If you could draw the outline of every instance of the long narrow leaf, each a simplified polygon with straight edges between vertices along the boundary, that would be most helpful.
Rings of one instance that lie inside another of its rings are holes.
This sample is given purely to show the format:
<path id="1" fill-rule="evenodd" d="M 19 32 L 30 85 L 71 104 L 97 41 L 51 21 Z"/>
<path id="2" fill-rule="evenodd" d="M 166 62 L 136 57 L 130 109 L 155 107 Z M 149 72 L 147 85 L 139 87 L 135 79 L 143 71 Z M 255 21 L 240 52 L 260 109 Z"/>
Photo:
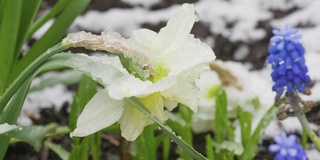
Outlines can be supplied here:
<path id="1" fill-rule="evenodd" d="M 72 0 L 59 0 L 50 11 L 43 16 L 34 23 L 29 30 L 27 35 L 27 39 L 31 38 L 32 35 L 44 24 L 49 20 L 54 17 L 64 9 Z"/>
<path id="2" fill-rule="evenodd" d="M 244 147 L 244 151 L 241 157 L 241 159 L 252 159 L 254 156 L 256 152 L 257 146 L 261 136 L 264 131 L 264 130 L 270 122 L 271 120 L 275 118 L 277 110 L 279 110 L 275 107 L 270 107 L 270 108 L 261 119 L 258 125 L 253 133 L 251 137 Z"/>
<path id="3" fill-rule="evenodd" d="M 18 91 L 14 96 L 8 105 L 8 109 L 6 109 L 4 113 L 3 112 L 0 118 L 0 124 L 7 123 L 12 124 L 16 123 L 16 121 L 19 115 L 24 101 L 29 87 L 31 82 L 31 78 L 29 78 L 21 87 Z M 0 159 L 3 159 L 10 141 L 10 137 L 9 136 L 5 134 L 6 135 L 0 135 Z"/>
<path id="4" fill-rule="evenodd" d="M 22 1 L 20 0 L 7 0 L 2 3 L 3 7 L 1 23 L 0 28 L 0 61 L 0 71 L 1 69 L 0 75 L 1 79 L 0 80 L 0 95 L 2 95 L 4 91 L 8 84 L 7 85 L 9 75 L 11 72 L 12 67 L 15 53 L 16 42 L 18 37 L 20 18 L 21 13 Z"/>
<path id="5" fill-rule="evenodd" d="M 68 160 L 68 158 L 70 154 L 70 153 L 59 145 L 46 141 L 45 144 L 47 146 L 52 150 L 63 160 Z"/>
<path id="6" fill-rule="evenodd" d="M 48 67 L 50 68 L 52 66 L 58 65 L 60 64 L 56 62 L 60 60 L 58 56 L 57 59 L 52 59 L 34 71 L 33 70 L 29 70 L 30 74 L 25 73 L 27 78 L 23 83 L 19 83 L 15 86 L 20 89 L 14 94 L 14 95 L 11 101 L 7 104 L 5 109 L 3 113 L 1 114 L 0 119 L 0 124 L 4 123 L 15 124 L 17 120 L 19 115 L 24 101 L 33 78 L 40 72 Z M 9 136 L 5 134 L 0 136 L 0 159 L 3 159 L 9 143 L 10 142 L 10 138 Z M 22 84 L 20 88 L 18 84 Z M 2 101 L 4 99 L 1 99 L 1 103 Z"/>
<path id="7" fill-rule="evenodd" d="M 66 32 L 69 27 L 77 16 L 82 13 L 86 6 L 89 4 L 90 0 L 72 0 L 68 5 L 55 20 L 54 24 L 51 27 L 32 47 L 26 55 L 26 56 L 21 59 L 17 64 L 12 73 L 10 77 L 10 81 L 16 78 L 22 71 L 25 68 L 33 61 L 49 48 L 55 44 L 59 42 Z"/>
<path id="8" fill-rule="evenodd" d="M 19 27 L 19 32 L 17 41 L 15 49 L 14 64 L 17 61 L 20 55 L 21 51 L 21 49 L 27 38 L 27 34 L 28 30 L 33 22 L 37 12 L 41 3 L 41 0 L 24 0 L 22 1 L 22 5 L 21 18 L 22 16 Z"/>
<path id="9" fill-rule="evenodd" d="M 58 52 L 59 52 L 67 48 L 66 46 L 62 45 L 60 43 L 49 49 L 43 54 L 37 58 L 37 59 L 27 66 L 23 72 L 12 82 L 6 90 L 6 92 L 0 98 L 0 113 L 1 113 L 11 98 L 17 91 L 24 82 L 36 71 L 39 66 L 40 66 L 52 56 Z"/>
<path id="10" fill-rule="evenodd" d="M 41 90 L 47 87 L 53 86 L 57 84 L 61 84 L 68 85 L 76 84 L 80 80 L 81 76 L 81 73 L 77 71 L 71 70 L 68 70 L 57 73 L 60 75 L 53 75 L 43 79 L 40 83 L 31 86 L 29 92 L 32 92 Z"/>

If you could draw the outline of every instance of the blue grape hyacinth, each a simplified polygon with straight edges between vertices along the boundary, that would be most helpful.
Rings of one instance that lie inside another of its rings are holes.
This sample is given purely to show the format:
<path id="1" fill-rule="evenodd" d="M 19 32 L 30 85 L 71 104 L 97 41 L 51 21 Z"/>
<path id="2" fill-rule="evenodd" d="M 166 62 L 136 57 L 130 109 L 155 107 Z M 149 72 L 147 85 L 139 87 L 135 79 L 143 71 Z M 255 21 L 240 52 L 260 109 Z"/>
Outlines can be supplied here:
<path id="1" fill-rule="evenodd" d="M 274 137 L 274 141 L 277 143 L 269 146 L 269 151 L 275 153 L 275 155 L 274 160 L 306 160 L 308 159 L 306 153 L 297 141 L 297 136 L 295 135 L 291 135 L 287 136 L 285 132 L 283 132 L 278 136 Z"/>
<path id="2" fill-rule="evenodd" d="M 294 92 L 292 93 L 299 92 L 308 93 L 307 87 L 311 81 L 310 77 L 307 75 L 308 69 L 305 64 L 305 60 L 304 55 L 305 49 L 299 41 L 302 36 L 298 32 L 297 28 L 290 28 L 287 26 L 285 26 L 284 30 L 281 31 L 274 28 L 273 32 L 274 36 L 270 40 L 271 44 L 268 49 L 270 54 L 266 61 L 272 65 L 273 72 L 271 73 L 272 79 L 275 83 L 271 89 L 277 93 L 276 99 L 279 99 L 284 92 Z"/>

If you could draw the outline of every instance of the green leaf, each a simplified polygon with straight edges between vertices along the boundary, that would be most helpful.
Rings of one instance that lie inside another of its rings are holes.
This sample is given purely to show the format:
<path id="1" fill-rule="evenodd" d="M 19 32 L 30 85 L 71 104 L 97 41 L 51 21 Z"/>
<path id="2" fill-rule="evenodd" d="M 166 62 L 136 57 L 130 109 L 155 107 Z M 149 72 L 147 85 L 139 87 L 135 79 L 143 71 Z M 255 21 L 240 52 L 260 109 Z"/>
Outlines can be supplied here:
<path id="1" fill-rule="evenodd" d="M 53 18 L 63 10 L 72 0 L 59 0 L 50 10 L 50 11 L 45 14 L 45 15 L 40 18 L 34 23 L 32 25 L 28 32 L 27 39 L 31 38 L 32 35 L 42 26 L 49 20 L 52 18 Z"/>
<path id="2" fill-rule="evenodd" d="M 219 143 L 223 142 L 228 136 L 232 141 L 234 138 L 233 129 L 231 124 L 227 116 L 227 97 L 225 91 L 221 89 L 218 93 L 216 100 L 216 107 L 215 105 L 216 110 L 215 114 L 214 125 L 215 141 Z"/>
<path id="3" fill-rule="evenodd" d="M 11 72 L 13 65 L 15 54 L 16 43 L 17 41 L 19 29 L 22 1 L 20 0 L 5 0 L 7 1 L 2 1 L 2 15 L 1 13 L 0 38 L 0 71 L 1 69 L 0 76 L 1 77 L 0 84 L 0 95 L 2 95 L 4 91 L 8 84 L 8 78 Z"/>
<path id="4" fill-rule="evenodd" d="M 22 106 L 27 94 L 28 90 L 33 78 L 40 72 L 48 67 L 49 68 L 54 65 L 57 65 L 55 60 L 48 61 L 48 62 L 42 65 L 41 61 L 42 61 L 46 60 L 46 56 L 48 56 L 56 51 L 57 51 L 55 47 L 54 49 L 53 47 L 52 52 L 48 51 L 48 54 L 44 54 L 43 56 L 39 58 L 39 61 L 37 61 L 31 64 L 31 66 L 28 66 L 24 72 L 19 76 L 20 78 L 14 81 L 14 83 L 8 88 L 3 96 L 0 100 L 0 111 L 2 112 L 0 116 L 0 124 L 4 123 L 15 124 L 21 111 Z M 0 135 L 0 159 L 3 159 L 9 143 L 10 141 L 10 137 L 6 135 Z M 63 46 L 58 45 L 58 49 L 59 48 L 62 47 Z M 11 98 L 11 100 L 7 105 L 7 103 Z M 3 108 L 5 108 L 3 112 L 2 113 Z"/>
<path id="5" fill-rule="evenodd" d="M 187 107 L 185 105 L 179 104 L 179 110 L 178 114 L 172 114 L 171 112 L 167 112 L 168 118 L 169 118 L 166 123 L 169 127 L 173 129 L 181 138 L 183 140 L 191 147 L 193 147 L 192 141 L 193 139 L 191 127 L 191 121 L 192 111 Z M 180 158 L 187 160 L 191 160 L 192 158 L 192 156 L 188 154 L 185 154 L 184 150 L 181 148 L 179 148 L 179 154 Z"/>
<path id="6" fill-rule="evenodd" d="M 36 42 L 31 48 L 27 54 L 19 61 L 18 62 L 10 76 L 10 81 L 14 80 L 22 71 L 25 68 L 33 61 L 49 48 L 60 41 L 65 34 L 67 30 L 77 16 L 82 13 L 86 6 L 89 4 L 90 0 L 72 0 L 59 15 L 55 20 L 54 24 L 50 27 L 48 31 L 38 40 Z"/>
<path id="7" fill-rule="evenodd" d="M 37 12 L 41 3 L 41 0 L 23 0 L 22 3 L 22 7 L 21 16 L 24 18 L 21 18 L 19 26 L 19 32 L 17 42 L 15 49 L 14 64 L 17 61 L 20 55 L 21 51 L 21 49 L 27 38 L 27 34 L 28 30 L 33 22 Z"/>
<path id="8" fill-rule="evenodd" d="M 84 138 L 81 144 L 74 147 L 70 154 L 69 159 L 70 160 L 87 160 L 88 158 L 88 152 L 90 144 L 91 139 L 90 135 L 89 137 Z"/>
<path id="9" fill-rule="evenodd" d="M 59 43 L 53 47 L 49 49 L 30 64 L 26 67 L 20 75 L 11 83 L 2 96 L 0 100 L 0 113 L 1 113 L 9 101 L 18 90 L 28 79 L 30 77 L 39 73 L 39 72 L 35 74 L 36 70 L 45 62 L 52 56 L 57 53 L 67 48 L 67 47 Z M 21 97 L 19 100 L 22 99 Z M 29 88 L 29 86 L 26 87 Z"/>
<path id="10" fill-rule="evenodd" d="M 252 99 L 251 102 L 256 110 L 260 108 L 261 104 L 260 103 L 259 97 L 256 97 Z"/>
<path id="11" fill-rule="evenodd" d="M 250 140 L 251 136 L 251 128 L 252 120 L 252 116 L 250 112 L 247 112 L 243 111 L 241 107 L 239 106 L 237 109 L 237 113 L 240 124 L 241 130 L 241 137 L 242 145 L 245 146 L 246 146 L 246 143 Z"/>
<path id="12" fill-rule="evenodd" d="M 136 154 L 135 158 L 138 159 L 156 159 L 156 155 L 157 149 L 156 140 L 154 134 L 154 129 L 155 129 L 154 125 L 150 125 L 146 127 L 145 128 L 140 136 L 139 134 L 139 136 L 135 142 L 137 147 L 136 148 Z"/>
<path id="13" fill-rule="evenodd" d="M 68 158 L 70 154 L 70 153 L 59 145 L 46 141 L 45 140 L 45 145 L 53 151 L 63 160 L 68 160 Z"/>
<path id="14" fill-rule="evenodd" d="M 213 141 L 211 137 L 212 136 L 208 134 L 208 136 L 207 134 L 205 138 L 206 140 L 206 150 L 207 158 L 211 160 L 215 160 L 214 151 L 214 146 Z"/>
<path id="15" fill-rule="evenodd" d="M 67 70 L 65 71 L 59 72 L 59 75 L 53 75 L 48 77 L 44 79 L 39 83 L 30 87 L 29 92 L 32 92 L 42 90 L 47 87 L 53 86 L 57 84 L 71 85 L 76 83 L 79 82 L 80 78 L 82 74 L 80 72 L 73 70 Z"/>
<path id="16" fill-rule="evenodd" d="M 164 160 L 168 160 L 170 152 L 171 145 L 171 141 L 169 137 L 167 136 L 165 136 L 162 142 L 163 142 L 163 158 Z"/>
<path id="17" fill-rule="evenodd" d="M 42 142 L 46 134 L 55 132 L 56 127 L 57 129 L 57 124 L 56 124 L 53 123 L 45 126 L 25 126 L 19 127 L 10 131 L 5 134 L 5 136 L 19 139 L 28 143 L 33 146 L 36 151 L 40 151 L 40 150 L 42 146 Z"/>
<path id="18" fill-rule="evenodd" d="M 7 107 L 4 111 L 0 116 L 0 124 L 7 123 L 12 124 L 16 123 L 16 122 L 21 111 L 22 105 L 26 97 L 27 91 L 31 83 L 32 78 L 30 78 L 26 80 L 17 92 L 13 97 L 11 101 L 8 103 Z M 10 141 L 10 137 L 6 134 L 7 135 L 0 135 L 0 159 L 3 159 L 8 146 Z"/>
<path id="19" fill-rule="evenodd" d="M 254 131 L 250 138 L 244 147 L 244 153 L 242 154 L 240 159 L 251 159 L 255 156 L 258 144 L 261 137 L 265 129 L 274 118 L 275 118 L 277 110 L 279 110 L 275 107 L 270 107 L 270 108 L 261 119 L 258 125 Z"/>

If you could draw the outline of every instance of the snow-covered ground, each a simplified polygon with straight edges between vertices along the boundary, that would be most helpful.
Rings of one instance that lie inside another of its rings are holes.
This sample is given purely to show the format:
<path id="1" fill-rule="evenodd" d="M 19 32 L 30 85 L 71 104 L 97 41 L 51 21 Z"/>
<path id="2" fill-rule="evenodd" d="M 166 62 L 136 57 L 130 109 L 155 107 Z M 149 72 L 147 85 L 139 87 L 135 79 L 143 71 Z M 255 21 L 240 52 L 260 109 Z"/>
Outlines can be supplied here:
<path id="1" fill-rule="evenodd" d="M 320 67 L 320 47 L 319 43 L 320 37 L 320 20 L 318 16 L 320 13 L 320 1 L 315 0 L 229 0 L 201 0 L 194 4 L 197 11 L 200 17 L 200 23 L 205 24 L 214 35 L 220 35 L 232 42 L 242 42 L 251 43 L 262 39 L 267 36 L 267 30 L 258 26 L 259 22 L 266 22 L 272 27 L 281 29 L 286 24 L 298 28 L 303 37 L 301 41 L 306 50 L 306 62 L 309 68 L 309 74 L 312 79 L 316 80 L 320 80 L 320 76 L 318 68 Z M 130 35 L 132 30 L 138 29 L 143 24 L 147 23 L 156 25 L 157 23 L 167 21 L 179 5 L 173 5 L 167 8 L 155 10 L 149 10 L 153 5 L 157 5 L 162 0 L 121 0 L 135 7 L 128 9 L 113 8 L 103 12 L 92 10 L 77 18 L 68 32 L 74 32 L 82 30 L 98 33 L 102 31 L 115 31 L 120 33 L 127 38 Z M 246 106 L 248 101 L 253 98 L 258 97 L 261 103 L 261 109 L 255 115 L 256 123 L 268 108 L 272 106 L 275 93 L 271 92 L 272 81 L 270 76 L 271 70 L 267 64 L 263 69 L 256 71 L 250 71 L 252 65 L 229 61 L 225 62 L 219 61 L 218 64 L 222 67 L 230 71 L 236 78 L 243 90 L 239 90 L 231 86 L 225 88 L 228 96 L 230 110 L 238 104 Z M 72 102 L 72 93 L 66 89 L 63 85 L 58 85 L 41 91 L 32 93 L 28 95 L 22 114 L 25 115 L 31 112 L 37 112 L 37 107 L 42 106 L 53 106 L 60 107 L 64 101 Z M 281 130 L 285 130 L 290 133 L 301 133 L 301 127 L 299 122 L 294 118 L 289 118 L 281 122 L 283 127 L 279 127 L 277 120 L 272 121 L 266 130 L 265 137 L 272 137 L 279 134 Z M 303 99 L 320 101 L 320 85 L 316 83 L 312 90 L 313 94 L 310 96 L 303 96 Z M 248 55 L 249 50 L 247 46 L 243 46 L 234 55 L 234 59 L 240 59 Z M 318 159 L 320 153 L 315 150 L 307 150 L 310 159 Z M 52 24 L 52 20 L 36 33 L 35 38 L 41 37 L 42 33 Z M 208 45 L 214 46 L 215 37 L 209 37 L 201 40 L 213 42 Z M 26 116 L 18 121 L 23 124 L 26 124 Z M 312 124 L 313 129 L 319 130 L 319 126 Z M 214 77 L 213 73 L 206 73 L 208 77 Z M 212 85 L 220 83 L 217 79 L 216 83 L 211 81 Z M 229 24 L 233 24 L 230 28 Z M 211 103 L 207 101 L 207 105 Z"/>

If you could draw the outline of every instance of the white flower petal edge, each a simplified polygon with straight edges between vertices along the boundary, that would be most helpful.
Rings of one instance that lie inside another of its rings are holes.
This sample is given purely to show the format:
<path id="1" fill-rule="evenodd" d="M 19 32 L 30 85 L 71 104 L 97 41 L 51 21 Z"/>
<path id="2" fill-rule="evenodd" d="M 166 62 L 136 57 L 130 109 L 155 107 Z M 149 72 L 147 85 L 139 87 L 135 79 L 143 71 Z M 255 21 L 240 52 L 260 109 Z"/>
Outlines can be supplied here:
<path id="1" fill-rule="evenodd" d="M 75 130 L 69 135 L 72 137 L 74 136 L 79 137 L 83 137 L 92 134 L 113 124 L 119 120 L 123 113 L 124 108 L 123 110 L 124 101 L 115 100 L 109 97 L 108 92 L 107 90 L 103 89 L 98 92 L 88 103 L 85 107 L 83 111 L 80 115 L 77 121 L 77 125 Z"/>

